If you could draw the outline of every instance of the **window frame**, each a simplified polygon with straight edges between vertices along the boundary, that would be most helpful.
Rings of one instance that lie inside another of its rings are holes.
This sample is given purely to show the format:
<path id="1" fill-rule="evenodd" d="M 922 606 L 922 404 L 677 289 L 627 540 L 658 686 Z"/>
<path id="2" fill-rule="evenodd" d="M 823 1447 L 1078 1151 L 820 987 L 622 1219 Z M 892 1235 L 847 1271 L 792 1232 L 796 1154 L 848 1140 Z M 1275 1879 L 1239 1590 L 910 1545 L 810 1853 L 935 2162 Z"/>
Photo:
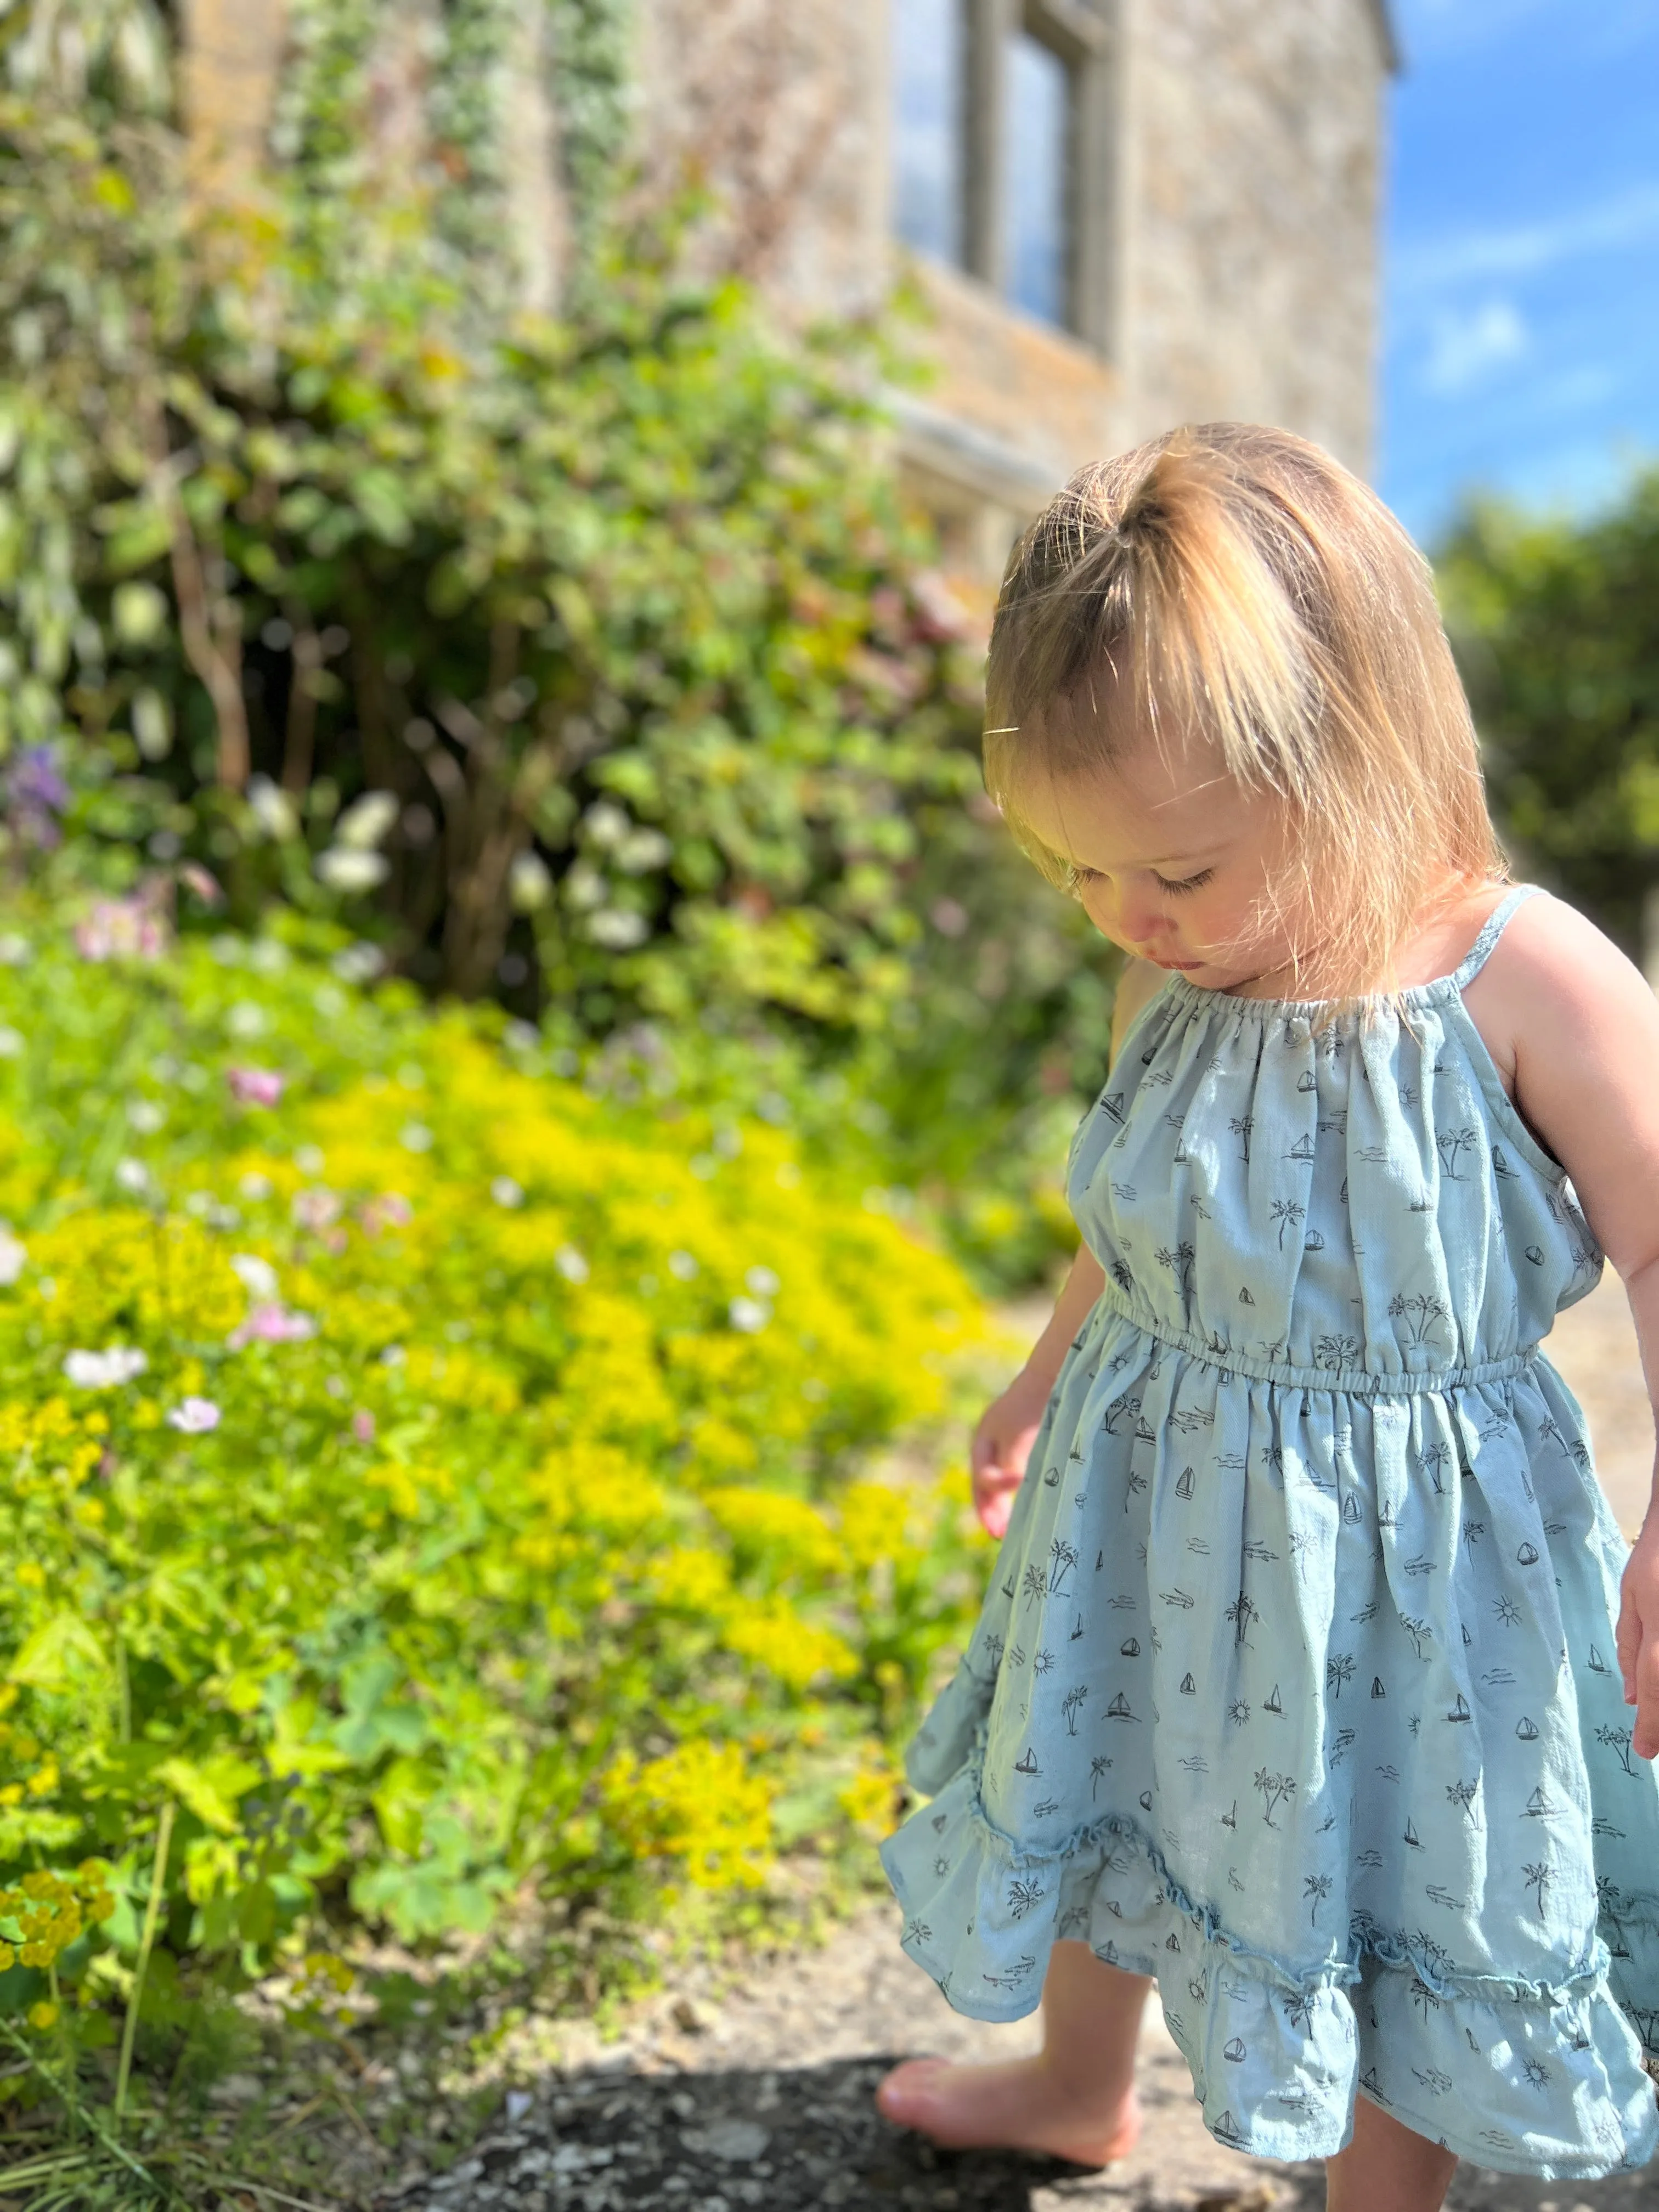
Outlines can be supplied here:
<path id="1" fill-rule="evenodd" d="M 1066 64 L 1073 78 L 1066 203 L 1067 226 L 1066 316 L 1060 329 L 1111 360 L 1119 352 L 1122 130 L 1121 0 L 963 0 L 966 21 L 963 148 L 963 269 L 1007 302 L 1006 167 L 1008 150 L 1007 56 L 1011 33 L 1022 29 L 1051 49 Z"/>

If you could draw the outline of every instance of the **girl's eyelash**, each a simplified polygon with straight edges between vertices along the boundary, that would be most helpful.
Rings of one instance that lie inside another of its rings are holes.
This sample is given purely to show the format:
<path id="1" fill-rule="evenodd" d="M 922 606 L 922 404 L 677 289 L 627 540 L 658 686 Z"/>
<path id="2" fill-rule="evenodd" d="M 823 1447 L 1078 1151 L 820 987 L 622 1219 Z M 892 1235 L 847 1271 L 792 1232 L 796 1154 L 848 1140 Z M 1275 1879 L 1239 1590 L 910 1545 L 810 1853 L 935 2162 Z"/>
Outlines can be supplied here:
<path id="1" fill-rule="evenodd" d="M 1213 868 L 1206 868 L 1185 879 L 1171 881 L 1153 872 L 1155 880 L 1162 890 L 1172 894 L 1180 895 L 1195 891 L 1208 883 L 1213 875 Z M 1090 882 L 1098 876 L 1098 871 L 1073 864 L 1070 866 L 1068 887 L 1074 894 L 1079 892 Z"/>

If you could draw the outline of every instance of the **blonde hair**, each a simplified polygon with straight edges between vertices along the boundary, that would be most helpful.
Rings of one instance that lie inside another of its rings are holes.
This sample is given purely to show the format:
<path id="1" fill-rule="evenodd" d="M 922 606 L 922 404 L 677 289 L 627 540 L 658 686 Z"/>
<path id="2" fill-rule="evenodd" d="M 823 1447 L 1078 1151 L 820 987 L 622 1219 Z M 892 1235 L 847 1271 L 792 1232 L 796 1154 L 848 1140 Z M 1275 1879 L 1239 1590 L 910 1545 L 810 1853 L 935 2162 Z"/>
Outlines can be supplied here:
<path id="1" fill-rule="evenodd" d="M 1208 738 L 1238 785 L 1277 795 L 1289 813 L 1291 874 L 1258 903 L 1253 931 L 1318 911 L 1320 945 L 1292 951 L 1296 994 L 1340 1008 L 1380 977 L 1392 987 L 1391 958 L 1437 890 L 1507 878 L 1508 865 L 1489 820 L 1474 731 L 1437 605 L 1430 568 L 1398 521 L 1369 488 L 1311 442 L 1269 427 L 1224 422 L 1180 428 L 1078 473 L 1019 539 L 1007 565 L 994 617 L 988 674 L 986 785 L 1024 848 L 1052 881 L 1073 890 L 1076 870 L 1032 830 L 1026 807 L 1033 791 L 1108 770 L 1143 737 Z M 1102 711 L 1107 681 L 1118 711 Z"/>

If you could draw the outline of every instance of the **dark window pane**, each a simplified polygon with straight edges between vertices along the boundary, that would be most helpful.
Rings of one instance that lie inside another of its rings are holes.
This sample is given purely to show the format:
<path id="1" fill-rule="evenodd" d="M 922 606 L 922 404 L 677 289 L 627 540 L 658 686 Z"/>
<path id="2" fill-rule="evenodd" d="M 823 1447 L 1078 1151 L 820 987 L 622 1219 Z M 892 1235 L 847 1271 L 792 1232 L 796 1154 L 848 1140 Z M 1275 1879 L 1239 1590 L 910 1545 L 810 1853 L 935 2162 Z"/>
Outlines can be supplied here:
<path id="1" fill-rule="evenodd" d="M 1012 35 L 1008 52 L 1008 154 L 1006 197 L 1008 294 L 1013 302 L 1033 316 L 1061 325 L 1070 320 L 1070 187 L 1073 73 L 1060 55 L 1025 32 Z"/>
<path id="2" fill-rule="evenodd" d="M 894 225 L 898 236 L 917 250 L 959 264 L 963 252 L 964 28 L 963 0 L 893 0 L 895 107 L 894 153 L 895 191 Z"/>

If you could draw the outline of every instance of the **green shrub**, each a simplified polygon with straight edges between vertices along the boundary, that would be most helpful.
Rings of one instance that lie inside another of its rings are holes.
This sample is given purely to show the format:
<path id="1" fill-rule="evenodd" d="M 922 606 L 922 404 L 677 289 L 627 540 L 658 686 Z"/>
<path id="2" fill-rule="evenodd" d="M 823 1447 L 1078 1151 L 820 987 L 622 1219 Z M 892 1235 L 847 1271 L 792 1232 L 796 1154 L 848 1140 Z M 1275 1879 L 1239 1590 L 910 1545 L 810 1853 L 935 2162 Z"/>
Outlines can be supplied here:
<path id="1" fill-rule="evenodd" d="M 1450 626 L 1476 712 L 1495 810 L 1504 830 L 1533 866 L 1638 957 L 1644 950 L 1644 907 L 1659 879 L 1659 468 L 1636 473 L 1622 499 L 1584 521 L 1528 514 L 1492 501 L 1473 506 L 1441 551 L 1437 565 Z"/>

